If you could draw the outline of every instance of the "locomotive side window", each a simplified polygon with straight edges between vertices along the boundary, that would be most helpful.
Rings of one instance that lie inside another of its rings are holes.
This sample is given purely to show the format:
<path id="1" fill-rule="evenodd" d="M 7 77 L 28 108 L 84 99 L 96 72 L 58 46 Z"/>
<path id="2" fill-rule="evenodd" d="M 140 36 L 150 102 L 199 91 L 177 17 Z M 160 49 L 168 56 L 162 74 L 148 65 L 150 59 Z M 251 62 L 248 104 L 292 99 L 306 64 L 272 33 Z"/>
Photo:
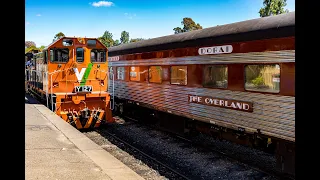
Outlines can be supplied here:
<path id="1" fill-rule="evenodd" d="M 84 62 L 84 49 L 82 48 L 77 48 L 76 51 L 76 61 L 79 62 Z"/>
<path id="2" fill-rule="evenodd" d="M 171 84 L 180 85 L 187 85 L 187 66 L 172 66 L 171 69 Z"/>
<path id="3" fill-rule="evenodd" d="M 69 49 L 65 48 L 66 49 L 61 49 L 55 48 L 50 50 L 50 61 L 53 62 L 60 62 L 58 63 L 64 62 L 68 62 L 69 60 Z"/>
<path id="4" fill-rule="evenodd" d="M 149 69 L 149 82 L 154 83 L 162 83 L 162 67 L 160 66 L 150 66 Z"/>
<path id="5" fill-rule="evenodd" d="M 117 67 L 117 80 L 125 80 L 125 68 L 123 67 Z"/>
<path id="6" fill-rule="evenodd" d="M 280 90 L 280 66 L 277 64 L 274 64 L 270 65 L 246 65 L 245 68 L 245 90 L 255 91 L 264 92 L 278 93 Z"/>
<path id="7" fill-rule="evenodd" d="M 91 62 L 96 62 L 100 63 L 102 62 L 106 62 L 106 51 L 104 50 L 96 49 L 92 49 L 91 52 Z"/>
<path id="8" fill-rule="evenodd" d="M 227 65 L 208 65 L 210 66 L 205 66 L 204 71 L 204 78 L 203 85 L 204 87 L 219 88 L 227 88 L 228 84 L 228 69 Z"/>

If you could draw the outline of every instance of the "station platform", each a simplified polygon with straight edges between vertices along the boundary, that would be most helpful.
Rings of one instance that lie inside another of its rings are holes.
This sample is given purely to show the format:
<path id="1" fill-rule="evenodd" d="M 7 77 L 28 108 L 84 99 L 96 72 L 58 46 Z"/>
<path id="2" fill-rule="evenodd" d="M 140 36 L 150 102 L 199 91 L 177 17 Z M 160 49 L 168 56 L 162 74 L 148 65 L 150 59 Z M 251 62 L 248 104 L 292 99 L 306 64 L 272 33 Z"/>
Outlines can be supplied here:
<path id="1" fill-rule="evenodd" d="M 41 104 L 27 102 L 27 98 L 26 96 L 25 111 L 25 176 L 26 180 L 40 179 L 67 180 L 143 180 L 143 178 L 99 146 L 47 108 Z"/>

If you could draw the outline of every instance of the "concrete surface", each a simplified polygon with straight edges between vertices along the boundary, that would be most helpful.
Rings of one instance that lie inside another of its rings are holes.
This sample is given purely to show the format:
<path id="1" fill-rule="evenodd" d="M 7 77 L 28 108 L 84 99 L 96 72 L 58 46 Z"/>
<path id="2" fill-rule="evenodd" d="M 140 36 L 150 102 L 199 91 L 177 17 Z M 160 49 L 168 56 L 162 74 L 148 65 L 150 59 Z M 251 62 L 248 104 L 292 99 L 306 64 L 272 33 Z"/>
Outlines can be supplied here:
<path id="1" fill-rule="evenodd" d="M 26 180 L 40 179 L 79 180 L 140 180 L 144 179 L 141 177 L 132 170 L 88 138 L 76 129 L 64 121 L 58 116 L 42 105 L 38 104 L 30 104 L 26 103 L 25 106 L 25 159 L 25 174 Z"/>

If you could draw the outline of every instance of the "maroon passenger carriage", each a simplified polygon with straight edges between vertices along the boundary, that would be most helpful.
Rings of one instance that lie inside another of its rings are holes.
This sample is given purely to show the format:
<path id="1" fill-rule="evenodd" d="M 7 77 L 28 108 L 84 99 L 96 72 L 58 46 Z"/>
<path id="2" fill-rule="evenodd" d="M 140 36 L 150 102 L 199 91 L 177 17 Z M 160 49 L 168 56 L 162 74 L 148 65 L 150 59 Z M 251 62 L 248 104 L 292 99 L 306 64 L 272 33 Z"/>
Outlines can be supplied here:
<path id="1" fill-rule="evenodd" d="M 154 115 L 159 121 L 161 127 L 180 133 L 200 131 L 222 138 L 240 143 L 268 149 L 275 153 L 277 157 L 277 166 L 283 172 L 295 175 L 295 11 L 285 14 L 255 19 L 178 34 L 156 38 L 109 48 L 109 59 L 110 70 L 115 76 L 114 88 L 114 98 L 116 110 L 124 114 L 132 114 L 142 118 L 148 114 Z"/>

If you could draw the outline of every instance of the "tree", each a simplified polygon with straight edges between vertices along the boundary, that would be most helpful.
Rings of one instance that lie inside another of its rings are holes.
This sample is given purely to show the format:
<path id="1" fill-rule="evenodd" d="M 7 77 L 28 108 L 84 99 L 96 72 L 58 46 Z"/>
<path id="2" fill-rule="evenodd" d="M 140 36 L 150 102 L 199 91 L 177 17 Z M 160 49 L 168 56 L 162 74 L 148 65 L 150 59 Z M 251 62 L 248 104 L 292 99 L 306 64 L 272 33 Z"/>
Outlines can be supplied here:
<path id="1" fill-rule="evenodd" d="M 288 0 L 263 0 L 263 7 L 259 11 L 260 17 L 264 17 L 274 15 L 276 15 L 289 12 L 289 10 L 284 10 L 284 8 L 287 4 L 286 1 Z"/>
<path id="2" fill-rule="evenodd" d="M 39 48 L 37 48 L 37 47 L 32 45 L 32 46 L 29 47 L 25 49 L 25 53 L 36 50 L 39 50 Z"/>
<path id="3" fill-rule="evenodd" d="M 134 38 L 136 39 L 132 39 L 131 38 L 130 43 L 135 42 L 141 41 L 145 39 L 142 38 Z"/>
<path id="4" fill-rule="evenodd" d="M 112 32 L 111 34 L 110 32 L 106 30 L 103 35 L 104 36 L 99 37 L 98 40 L 102 42 L 100 43 L 103 43 L 106 47 L 110 47 L 113 46 L 115 41 L 111 38 L 113 38 Z"/>
<path id="5" fill-rule="evenodd" d="M 40 51 L 41 51 L 47 46 L 42 46 L 38 48 Z"/>
<path id="6" fill-rule="evenodd" d="M 173 29 L 175 33 L 176 34 L 184 32 L 182 31 L 184 30 L 179 27 L 177 27 Z"/>
<path id="7" fill-rule="evenodd" d="M 183 28 L 177 27 L 173 29 L 175 34 L 186 32 L 192 31 L 195 30 L 202 29 L 202 26 L 198 23 L 196 24 L 192 19 L 192 18 L 185 17 L 181 23 L 183 26 Z"/>
<path id="8" fill-rule="evenodd" d="M 129 32 L 123 31 L 122 30 L 120 40 L 121 44 L 124 44 L 129 42 Z"/>
<path id="9" fill-rule="evenodd" d="M 114 42 L 114 46 L 117 46 L 121 44 L 119 40 L 115 40 Z"/>
<path id="10" fill-rule="evenodd" d="M 55 41 L 63 37 L 65 37 L 65 34 L 61 32 L 60 32 L 58 33 L 54 36 L 53 42 L 54 41 Z"/>
<path id="11" fill-rule="evenodd" d="M 32 41 L 25 41 L 25 47 L 27 48 L 31 48 L 29 47 L 34 46 L 35 48 L 36 44 Z"/>

